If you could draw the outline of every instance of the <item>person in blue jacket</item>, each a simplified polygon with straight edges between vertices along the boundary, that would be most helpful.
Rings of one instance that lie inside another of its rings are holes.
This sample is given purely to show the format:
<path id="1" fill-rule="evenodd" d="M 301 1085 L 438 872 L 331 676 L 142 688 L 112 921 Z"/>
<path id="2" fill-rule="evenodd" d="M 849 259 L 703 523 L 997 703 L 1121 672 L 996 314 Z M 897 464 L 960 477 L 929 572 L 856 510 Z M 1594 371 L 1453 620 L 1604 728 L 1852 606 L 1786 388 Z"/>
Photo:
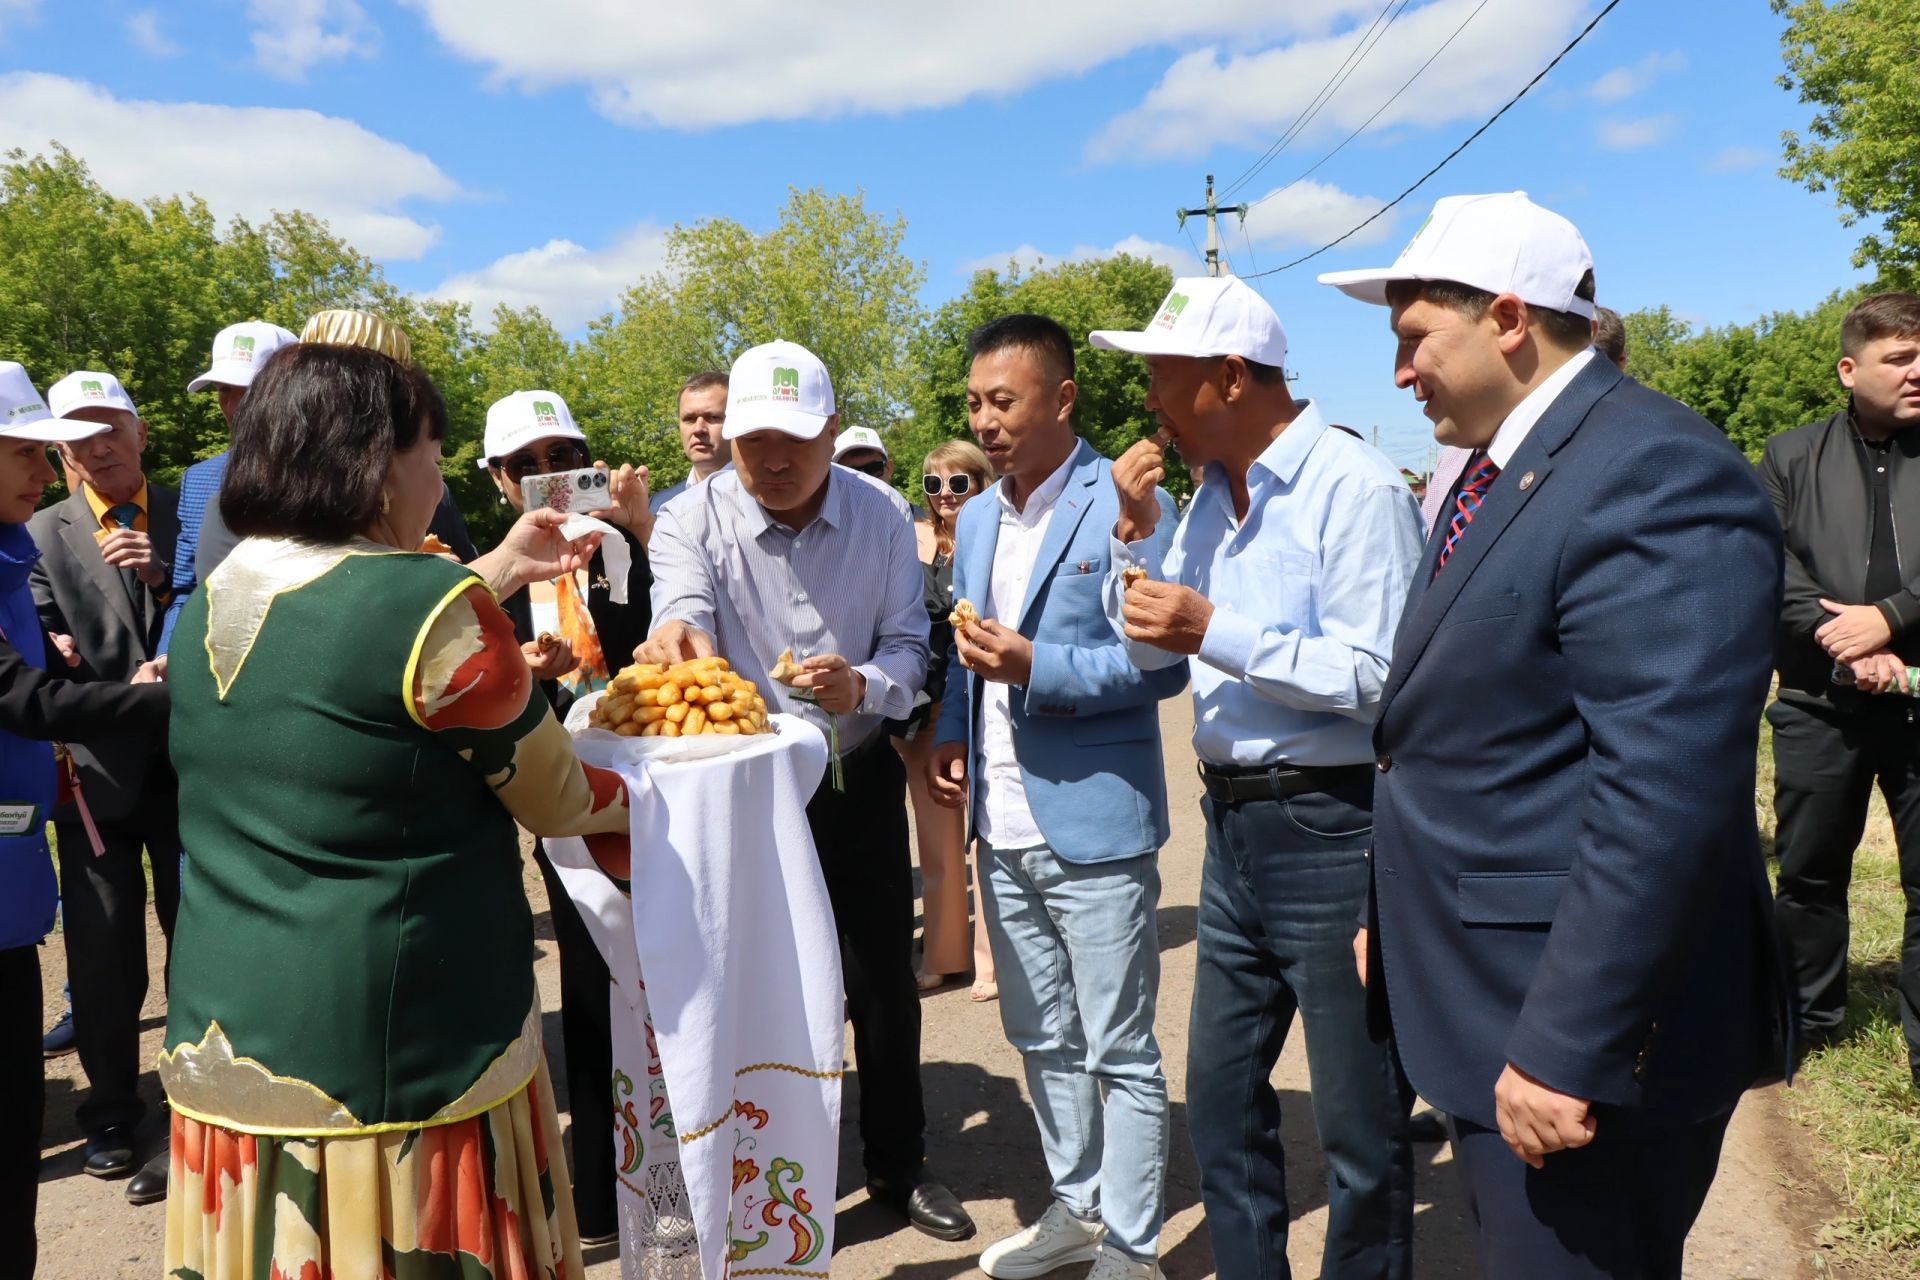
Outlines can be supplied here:
<path id="1" fill-rule="evenodd" d="M 170 710 L 159 663 L 148 663 L 129 685 L 69 682 L 47 674 L 48 638 L 41 629 L 27 578 L 39 554 L 25 526 L 47 484 L 57 478 L 47 455 L 47 444 L 83 439 L 107 428 L 101 424 L 54 420 L 21 365 L 0 361 L 0 1111 L 7 1119 L 0 1127 L 0 1277 L 32 1277 L 36 1252 L 34 1224 L 44 1097 L 41 982 L 36 948 L 53 926 L 58 891 L 44 829 L 57 792 L 52 739 L 83 740 L 93 735 L 163 725 Z"/>

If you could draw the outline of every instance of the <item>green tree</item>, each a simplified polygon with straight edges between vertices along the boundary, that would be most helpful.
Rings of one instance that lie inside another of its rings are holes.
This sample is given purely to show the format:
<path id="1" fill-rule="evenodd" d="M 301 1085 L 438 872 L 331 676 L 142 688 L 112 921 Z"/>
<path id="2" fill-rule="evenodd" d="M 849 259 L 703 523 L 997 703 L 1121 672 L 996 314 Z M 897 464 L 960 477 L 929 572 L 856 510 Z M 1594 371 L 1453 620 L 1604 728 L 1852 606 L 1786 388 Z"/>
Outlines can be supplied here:
<path id="1" fill-rule="evenodd" d="M 1771 0 L 1774 11 L 1788 18 L 1781 45 L 1787 70 L 1780 83 L 1817 108 L 1804 137 L 1790 132 L 1784 135 L 1786 163 L 1781 173 L 1815 191 L 1832 190 L 1840 203 L 1844 225 L 1878 221 L 1879 229 L 1863 235 L 1854 256 L 1854 266 L 1877 266 L 1884 288 L 1911 287 L 1920 277 L 1920 48 L 1912 0 Z"/>
<path id="2" fill-rule="evenodd" d="M 712 219 L 670 231 L 664 268 L 632 286 L 616 312 L 593 323 L 569 370 L 580 388 L 576 414 L 609 461 L 645 463 L 659 488 L 686 473 L 675 426 L 675 392 L 689 374 L 711 368 L 725 369 L 748 346 L 780 338 L 798 342 L 820 356 L 831 376 L 843 426 L 868 425 L 885 432 L 906 412 L 917 380 L 908 346 L 924 315 L 917 298 L 925 270 L 903 253 L 904 219 L 886 219 L 867 208 L 862 197 L 794 189 L 772 230 L 759 235 L 728 219 Z"/>
<path id="3" fill-rule="evenodd" d="M 1062 324 L 1074 339 L 1078 392 L 1075 420 L 1079 433 L 1110 458 L 1156 428 L 1144 405 L 1148 371 L 1139 357 L 1091 348 L 1086 337 L 1094 328 L 1142 329 L 1173 282 L 1170 269 L 1146 259 L 1123 254 L 1105 258 L 1043 266 L 1025 274 L 1012 262 L 1004 273 L 988 270 L 976 272 L 966 292 L 935 310 L 915 342 L 915 361 L 922 374 L 911 421 L 898 425 L 889 443 L 898 458 L 897 473 L 907 478 L 930 448 L 947 439 L 968 437 L 965 389 L 969 368 L 965 340 L 975 327 L 1011 312 L 1043 313 Z M 1184 472 L 1171 457 L 1168 489 L 1181 494 L 1191 487 Z"/>
<path id="4" fill-rule="evenodd" d="M 185 384 L 203 368 L 216 331 L 238 320 L 263 317 L 297 330 L 311 312 L 323 306 L 393 307 L 400 298 L 376 265 L 334 237 L 309 214 L 278 214 L 257 228 L 237 219 L 222 230 L 203 201 L 187 195 L 137 202 L 114 197 L 98 185 L 80 159 L 57 144 L 47 156 L 8 152 L 0 176 L 0 358 L 21 361 L 42 388 L 75 369 L 92 368 L 115 373 L 138 404 L 150 427 L 146 459 L 150 474 L 170 483 L 188 463 L 226 448 L 227 432 L 213 395 L 188 393 Z"/>
<path id="5" fill-rule="evenodd" d="M 1722 429 L 1749 457 L 1758 458 L 1770 436 L 1828 414 L 1847 402 L 1835 372 L 1841 319 L 1866 290 L 1838 291 L 1808 313 L 1774 312 L 1751 324 L 1708 328 L 1694 334 L 1663 307 L 1624 316 L 1629 335 L 1629 370 L 1638 380 L 1683 402 Z M 1635 342 L 1643 334 L 1650 337 L 1645 360 Z"/>

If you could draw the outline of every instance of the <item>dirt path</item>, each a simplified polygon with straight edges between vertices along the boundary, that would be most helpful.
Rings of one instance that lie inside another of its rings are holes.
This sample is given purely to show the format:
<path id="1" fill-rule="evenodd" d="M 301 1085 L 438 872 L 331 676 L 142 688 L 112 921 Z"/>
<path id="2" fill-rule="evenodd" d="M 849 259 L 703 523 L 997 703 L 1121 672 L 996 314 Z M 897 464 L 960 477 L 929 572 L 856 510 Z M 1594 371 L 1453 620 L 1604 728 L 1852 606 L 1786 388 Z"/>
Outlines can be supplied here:
<path id="1" fill-rule="evenodd" d="M 1035 1216 L 1047 1203 L 1047 1185 L 1017 1057 L 1005 1044 L 995 1005 L 973 1005 L 962 986 L 926 998 L 923 1056 L 933 1170 L 966 1200 L 981 1229 L 978 1239 L 950 1246 L 905 1229 L 865 1202 L 854 1147 L 843 1147 L 835 1277 L 940 1280 L 973 1272 L 979 1248 Z M 1687 1275 L 1698 1280 L 1798 1280 L 1816 1274 L 1812 1260 L 1824 1196 L 1801 1188 L 1807 1162 L 1797 1156 L 1803 1133 L 1782 1119 L 1772 1093 L 1750 1095 L 1736 1114 L 1715 1187 L 1689 1245 Z M 1159 1027 L 1174 1102 L 1172 1159 L 1168 1175 L 1169 1219 L 1162 1240 L 1164 1269 L 1170 1280 L 1193 1280 L 1214 1270 L 1185 1123 L 1185 1029 L 1194 973 L 1196 900 L 1203 846 L 1191 754 L 1185 749 L 1190 723 L 1186 700 L 1169 704 L 1164 717 L 1174 834 L 1162 857 L 1163 898 L 1158 920 L 1164 954 Z M 48 1063 L 49 1104 L 39 1222 L 44 1280 L 158 1279 L 165 1209 L 129 1207 L 119 1185 L 83 1176 L 73 1108 L 84 1082 L 75 1058 Z M 1307 1104 L 1307 1077 L 1302 1040 L 1295 1034 L 1274 1075 L 1282 1096 L 1295 1214 L 1288 1250 L 1299 1280 L 1317 1276 L 1326 1215 L 1323 1167 Z M 1442 1280 L 1475 1275 L 1461 1198 L 1443 1147 L 1418 1150 L 1417 1256 L 1419 1276 Z M 545 1006 L 558 1009 L 557 973 L 541 880 L 529 862 L 527 885 L 545 937 L 539 967 Z M 41 955 L 49 1011 L 57 1007 L 66 966 L 57 938 Z M 143 1024 L 147 1049 L 158 1051 L 163 1006 L 157 992 L 149 999 Z M 588 1280 L 619 1280 L 614 1249 L 591 1251 Z M 549 1013 L 548 1041 L 557 1057 L 559 1028 Z"/>

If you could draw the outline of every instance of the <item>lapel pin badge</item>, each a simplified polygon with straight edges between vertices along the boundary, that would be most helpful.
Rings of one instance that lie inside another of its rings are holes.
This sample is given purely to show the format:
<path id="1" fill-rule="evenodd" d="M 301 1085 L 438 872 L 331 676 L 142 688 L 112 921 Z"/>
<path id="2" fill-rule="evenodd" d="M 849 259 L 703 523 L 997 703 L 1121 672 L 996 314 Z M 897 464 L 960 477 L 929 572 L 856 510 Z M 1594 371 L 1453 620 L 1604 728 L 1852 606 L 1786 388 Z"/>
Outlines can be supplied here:
<path id="1" fill-rule="evenodd" d="M 1529 471 L 1522 475 L 1519 481 L 1518 486 L 1519 490 L 1523 492 L 1529 489 L 1535 481 L 1535 472 Z"/>
<path id="2" fill-rule="evenodd" d="M 1091 572 L 1091 564 L 1088 560 L 1083 560 L 1078 563 L 1078 572 L 1083 575 Z"/>

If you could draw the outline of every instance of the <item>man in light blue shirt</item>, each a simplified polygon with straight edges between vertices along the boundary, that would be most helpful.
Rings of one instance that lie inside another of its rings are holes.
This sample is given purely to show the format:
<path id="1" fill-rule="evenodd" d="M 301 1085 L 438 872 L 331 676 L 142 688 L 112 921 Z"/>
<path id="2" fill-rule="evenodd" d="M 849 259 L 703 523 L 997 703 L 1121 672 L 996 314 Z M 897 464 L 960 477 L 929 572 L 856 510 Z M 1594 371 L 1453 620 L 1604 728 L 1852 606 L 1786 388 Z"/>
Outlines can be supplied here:
<path id="1" fill-rule="evenodd" d="M 1219 1275 L 1225 1280 L 1286 1275 L 1287 1206 L 1278 1097 L 1268 1080 L 1297 1010 L 1305 1026 L 1315 1122 L 1327 1155 L 1329 1219 L 1321 1276 L 1333 1280 L 1411 1276 L 1412 1164 L 1406 1125 L 1412 1097 L 1388 1044 L 1369 1035 L 1366 996 L 1352 964 L 1352 931 L 1367 894 L 1373 779 L 1372 720 L 1389 671 L 1393 635 L 1421 548 L 1417 503 L 1394 465 L 1360 440 L 1330 428 L 1316 404 L 1294 401 L 1284 378 L 1286 339 L 1273 309 L 1243 282 L 1230 277 L 1181 279 L 1143 332 L 1094 332 L 1093 345 L 1145 355 L 1151 375 L 1147 401 L 1163 430 L 1129 449 L 1112 468 L 1120 505 L 1104 592 L 1108 616 L 1137 665 L 1151 669 L 1187 661 L 1194 690 L 1194 744 L 1206 790 L 1207 851 L 1199 907 L 1197 968 L 1189 1035 L 1188 1118 Z M 1170 441 L 1201 481 L 1162 561 L 1153 563 L 1151 538 L 1162 515 L 1153 495 Z M 1126 584 L 1130 565 L 1149 577 Z"/>

